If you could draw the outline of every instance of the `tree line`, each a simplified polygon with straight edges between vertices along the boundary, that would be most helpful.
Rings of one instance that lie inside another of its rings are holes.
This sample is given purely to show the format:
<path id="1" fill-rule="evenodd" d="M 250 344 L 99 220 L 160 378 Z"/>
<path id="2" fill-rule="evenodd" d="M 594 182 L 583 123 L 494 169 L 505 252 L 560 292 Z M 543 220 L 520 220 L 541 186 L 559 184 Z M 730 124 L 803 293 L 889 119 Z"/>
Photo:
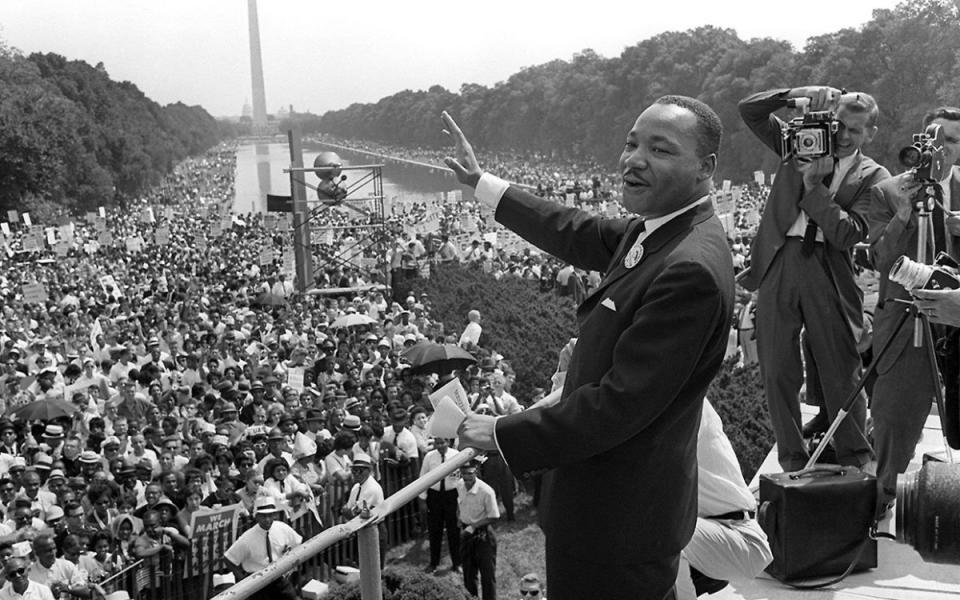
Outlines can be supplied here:
<path id="1" fill-rule="evenodd" d="M 27 209 L 52 203 L 71 211 L 89 211 L 142 193 L 158 182 L 182 159 L 202 152 L 230 133 L 202 108 L 179 103 L 161 106 L 147 97 L 133 83 L 112 81 L 101 62 L 95 67 L 83 61 L 69 60 L 60 55 L 36 53 L 26 56 L 0 42 L 0 209 Z"/>
<path id="2" fill-rule="evenodd" d="M 619 155 L 618 146 L 641 109 L 663 94 L 681 94 L 701 98 L 719 113 L 725 128 L 718 177 L 738 181 L 749 180 L 754 169 L 775 170 L 777 157 L 760 145 L 739 118 L 736 102 L 752 93 L 771 88 L 821 84 L 875 95 L 881 110 L 880 131 L 865 151 L 886 166 L 895 168 L 897 153 L 920 128 L 922 113 L 939 104 L 960 105 L 960 10 L 954 0 L 907 0 L 893 9 L 876 9 L 869 22 L 858 28 L 848 28 L 808 39 L 803 51 L 795 51 L 788 42 L 768 38 L 741 40 L 733 30 L 706 26 L 682 32 L 665 32 L 625 49 L 619 57 L 605 58 L 588 49 L 576 54 L 570 61 L 558 60 L 527 68 L 490 87 L 465 83 L 456 94 L 436 84 L 425 91 L 404 90 L 371 104 L 357 104 L 313 118 L 301 119 L 304 129 L 409 146 L 441 148 L 450 145 L 438 126 L 439 111 L 448 109 L 469 135 L 475 146 L 489 150 L 514 149 L 567 159 L 592 158 L 613 168 Z"/>

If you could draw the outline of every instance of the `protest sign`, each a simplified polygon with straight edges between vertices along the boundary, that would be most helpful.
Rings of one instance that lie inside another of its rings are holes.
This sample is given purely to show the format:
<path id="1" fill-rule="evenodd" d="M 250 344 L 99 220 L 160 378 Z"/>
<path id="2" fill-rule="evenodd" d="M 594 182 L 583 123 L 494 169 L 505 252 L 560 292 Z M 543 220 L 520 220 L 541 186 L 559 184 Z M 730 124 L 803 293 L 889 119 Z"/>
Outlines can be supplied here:
<path id="1" fill-rule="evenodd" d="M 21 215 L 23 220 L 24 224 L 28 227 L 32 226 L 32 221 L 29 214 L 25 212 Z"/>
<path id="2" fill-rule="evenodd" d="M 113 234 L 109 231 L 102 231 L 98 237 L 98 241 L 101 245 L 105 246 L 113 244 Z"/>
<path id="3" fill-rule="evenodd" d="M 287 376 L 287 382 L 289 386 L 298 392 L 302 392 L 304 388 L 304 377 L 305 373 L 303 367 L 292 367 L 288 369 Z"/>
<path id="4" fill-rule="evenodd" d="M 3 222 L 1 223 L 0 224 L 0 229 L 5 236 L 9 236 L 11 235 L 11 231 L 8 223 L 7 222 Z"/>
<path id="5" fill-rule="evenodd" d="M 105 219 L 106 218 L 106 214 L 105 207 L 103 206 L 99 206 L 98 208 L 98 212 L 100 217 Z"/>
<path id="6" fill-rule="evenodd" d="M 764 174 L 762 170 L 758 170 L 754 172 L 754 182 L 759 186 L 763 186 L 765 178 Z"/>
<path id="7" fill-rule="evenodd" d="M 722 185 L 722 190 L 724 195 L 728 194 L 731 190 L 732 184 L 731 180 L 723 180 Z"/>
<path id="8" fill-rule="evenodd" d="M 168 244 L 170 240 L 170 232 L 168 227 L 162 226 L 157 229 L 155 233 L 155 244 L 159 246 L 164 246 Z"/>
<path id="9" fill-rule="evenodd" d="M 22 285 L 23 301 L 26 304 L 45 304 L 48 298 L 46 290 L 43 284 L 39 283 L 31 283 Z"/>
<path id="10" fill-rule="evenodd" d="M 454 378 L 429 395 L 429 398 L 436 411 L 439 401 L 447 396 L 458 408 L 464 414 L 468 414 L 472 412 L 470 408 L 467 394 L 458 378 Z"/>
<path id="11" fill-rule="evenodd" d="M 22 246 L 25 251 L 41 251 L 43 248 L 43 239 L 35 234 L 29 234 L 22 237 Z"/>
<path id="12" fill-rule="evenodd" d="M 259 266 L 266 266 L 272 263 L 275 257 L 275 252 L 273 248 L 263 248 L 260 253 L 259 258 Z"/>
<path id="13" fill-rule="evenodd" d="M 216 549 L 228 548 L 236 538 L 238 517 L 242 508 L 240 504 L 232 504 L 220 508 L 206 509 L 201 509 L 191 514 L 190 525 L 191 536 L 190 540 L 193 572 L 189 576 L 195 576 L 207 574 L 203 571 L 208 565 L 217 571 L 224 567 L 222 554 Z M 208 542 L 218 539 L 222 540 L 221 544 Z"/>

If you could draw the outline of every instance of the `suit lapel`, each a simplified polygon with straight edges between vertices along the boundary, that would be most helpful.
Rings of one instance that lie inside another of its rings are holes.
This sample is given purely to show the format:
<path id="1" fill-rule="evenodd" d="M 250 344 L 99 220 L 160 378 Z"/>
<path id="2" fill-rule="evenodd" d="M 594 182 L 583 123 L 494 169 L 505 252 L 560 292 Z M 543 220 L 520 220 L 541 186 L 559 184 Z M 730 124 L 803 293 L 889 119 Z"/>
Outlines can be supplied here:
<path id="1" fill-rule="evenodd" d="M 853 163 L 846 173 L 835 195 L 834 200 L 837 204 L 844 208 L 848 208 L 853 202 L 857 192 L 863 181 L 862 162 L 863 155 L 858 152 Z"/>
<path id="2" fill-rule="evenodd" d="M 703 222 L 714 214 L 712 202 L 706 202 L 700 206 L 693 208 L 671 220 L 659 228 L 643 241 L 644 253 L 640 265 L 661 249 L 663 245 L 680 233 L 699 223 Z M 581 304 L 578 313 L 591 311 L 596 301 L 608 287 L 633 270 L 625 267 L 623 263 L 623 258 L 633 244 L 637 237 L 636 230 L 632 228 L 625 243 L 621 245 L 611 264 L 609 271 L 600 284 Z"/>

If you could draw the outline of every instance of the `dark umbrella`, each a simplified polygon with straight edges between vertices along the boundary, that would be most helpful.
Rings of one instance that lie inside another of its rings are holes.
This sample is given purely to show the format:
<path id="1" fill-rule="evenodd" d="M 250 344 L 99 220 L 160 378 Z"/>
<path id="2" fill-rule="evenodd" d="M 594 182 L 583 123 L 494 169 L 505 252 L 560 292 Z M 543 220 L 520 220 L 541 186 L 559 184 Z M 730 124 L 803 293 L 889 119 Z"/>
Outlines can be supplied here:
<path id="1" fill-rule="evenodd" d="M 51 400 L 37 400 L 21 406 L 15 407 L 7 411 L 7 415 L 15 415 L 19 421 L 47 421 L 63 417 L 71 417 L 77 410 L 75 407 L 63 400 L 57 399 Z"/>
<path id="2" fill-rule="evenodd" d="M 257 296 L 253 303 L 255 304 L 263 306 L 277 306 L 286 305 L 287 303 L 286 299 L 278 295 L 268 292 L 264 292 Z"/>
<path id="3" fill-rule="evenodd" d="M 440 344 L 432 342 L 421 342 L 405 350 L 402 355 L 411 366 L 410 372 L 414 374 L 434 373 L 443 374 L 459 369 L 464 369 L 476 363 L 476 359 L 469 352 L 454 344 Z"/>

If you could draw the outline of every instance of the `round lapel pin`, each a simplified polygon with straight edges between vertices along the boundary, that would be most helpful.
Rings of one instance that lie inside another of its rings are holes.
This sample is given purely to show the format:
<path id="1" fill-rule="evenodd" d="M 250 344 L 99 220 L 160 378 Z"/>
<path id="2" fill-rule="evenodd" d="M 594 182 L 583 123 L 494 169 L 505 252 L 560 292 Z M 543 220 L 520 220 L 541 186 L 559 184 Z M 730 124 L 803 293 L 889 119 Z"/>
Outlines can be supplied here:
<path id="1" fill-rule="evenodd" d="M 644 251 L 643 245 L 635 244 L 630 250 L 624 259 L 624 265 L 627 269 L 631 269 L 637 265 L 643 257 Z"/>

